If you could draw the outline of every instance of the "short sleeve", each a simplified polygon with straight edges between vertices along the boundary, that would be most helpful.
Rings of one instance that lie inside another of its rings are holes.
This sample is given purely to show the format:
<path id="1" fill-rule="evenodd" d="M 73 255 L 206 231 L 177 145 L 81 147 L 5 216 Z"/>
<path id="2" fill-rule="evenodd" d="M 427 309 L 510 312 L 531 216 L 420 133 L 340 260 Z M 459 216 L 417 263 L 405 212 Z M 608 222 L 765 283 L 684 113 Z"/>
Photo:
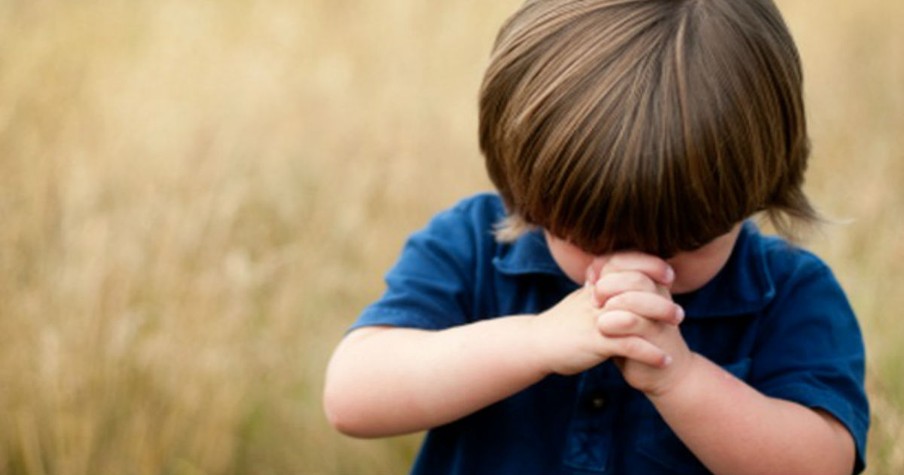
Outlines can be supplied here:
<path id="1" fill-rule="evenodd" d="M 811 408 L 824 410 L 839 420 L 851 433 L 856 445 L 857 455 L 854 473 L 860 473 L 865 467 L 865 450 L 869 419 L 869 407 L 864 385 L 865 350 L 859 325 L 842 289 L 829 269 L 813 256 L 809 256 L 783 284 L 778 285 L 778 291 L 761 333 L 764 337 L 758 345 L 751 369 L 751 382 L 766 395 L 796 402 Z"/>
<path id="2" fill-rule="evenodd" d="M 472 199 L 462 203 L 435 216 L 426 227 L 409 237 L 396 263 L 385 276 L 386 290 L 382 297 L 364 310 L 352 328 L 367 326 L 384 325 L 436 330 L 466 323 L 472 314 L 475 273 L 480 242 L 490 235 L 490 216 L 484 217 Z"/>

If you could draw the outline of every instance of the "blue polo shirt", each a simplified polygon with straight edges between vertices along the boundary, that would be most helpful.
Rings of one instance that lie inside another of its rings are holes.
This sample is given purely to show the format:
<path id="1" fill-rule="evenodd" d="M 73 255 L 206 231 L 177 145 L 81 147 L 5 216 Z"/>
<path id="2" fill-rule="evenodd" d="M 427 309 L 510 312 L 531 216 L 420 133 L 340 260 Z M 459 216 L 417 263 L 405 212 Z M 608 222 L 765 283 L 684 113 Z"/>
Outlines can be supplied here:
<path id="1" fill-rule="evenodd" d="M 687 313 L 680 329 L 690 349 L 714 361 L 764 394 L 828 411 L 852 433 L 858 452 L 853 474 L 863 470 L 869 410 L 864 388 L 864 348 L 858 324 L 844 294 L 829 268 L 814 255 L 777 238 L 761 235 L 752 222 L 746 222 L 725 267 L 700 290 L 674 297 Z M 709 472 L 681 442 L 642 393 L 628 386 L 615 366 L 609 361 L 575 376 L 552 375 L 514 395 L 452 423 L 429 431 L 411 473 L 433 475 L 451 474 L 474 475 L 705 474 Z M 505 214 L 498 195 L 481 193 L 436 216 L 425 228 L 410 237 L 396 265 L 386 274 L 387 292 L 364 311 L 353 327 L 384 325 L 439 330 L 495 317 L 543 312 L 577 288 L 554 263 L 541 232 L 530 232 L 511 244 L 497 243 L 491 229 Z"/>

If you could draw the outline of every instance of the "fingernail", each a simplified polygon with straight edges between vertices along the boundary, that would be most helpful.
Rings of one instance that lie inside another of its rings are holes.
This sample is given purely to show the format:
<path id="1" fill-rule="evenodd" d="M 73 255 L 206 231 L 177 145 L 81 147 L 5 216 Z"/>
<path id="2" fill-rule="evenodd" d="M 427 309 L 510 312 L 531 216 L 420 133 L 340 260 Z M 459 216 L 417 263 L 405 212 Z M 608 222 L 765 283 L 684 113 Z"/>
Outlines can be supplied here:
<path id="1" fill-rule="evenodd" d="M 678 305 L 676 305 L 676 315 L 677 323 L 681 323 L 684 320 L 685 316 L 685 312 L 682 306 Z"/>
<path id="2" fill-rule="evenodd" d="M 673 362 L 673 358 L 670 355 L 666 355 L 663 360 L 663 366 L 668 366 Z"/>
<path id="3" fill-rule="evenodd" d="M 666 271 L 666 275 L 665 277 L 666 283 L 671 283 L 674 281 L 675 277 L 675 273 L 672 267 L 668 266 Z"/>

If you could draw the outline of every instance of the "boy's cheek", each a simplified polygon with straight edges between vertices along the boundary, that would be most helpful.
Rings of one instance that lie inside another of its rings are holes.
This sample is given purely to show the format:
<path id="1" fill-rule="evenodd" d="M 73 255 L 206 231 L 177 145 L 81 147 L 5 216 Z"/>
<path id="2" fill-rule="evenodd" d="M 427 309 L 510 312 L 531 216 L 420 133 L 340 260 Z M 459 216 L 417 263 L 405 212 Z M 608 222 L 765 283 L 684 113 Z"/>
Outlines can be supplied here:
<path id="1" fill-rule="evenodd" d="M 560 268 L 567 277 L 575 283 L 580 285 L 595 282 L 595 279 L 591 280 L 588 276 L 588 269 L 589 261 L 585 262 L 578 259 L 558 262 Z"/>
<path id="2" fill-rule="evenodd" d="M 571 280 L 580 285 L 588 282 L 588 268 L 594 260 L 594 256 L 586 253 L 566 241 L 556 238 L 545 232 L 549 250 L 554 260 L 559 267 Z"/>

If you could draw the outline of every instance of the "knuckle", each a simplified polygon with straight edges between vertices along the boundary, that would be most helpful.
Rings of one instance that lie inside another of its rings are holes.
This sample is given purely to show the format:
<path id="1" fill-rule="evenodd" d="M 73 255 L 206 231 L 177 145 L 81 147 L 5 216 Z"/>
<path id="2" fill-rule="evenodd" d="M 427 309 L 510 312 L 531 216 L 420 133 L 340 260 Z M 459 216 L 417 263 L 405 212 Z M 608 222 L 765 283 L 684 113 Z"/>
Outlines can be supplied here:
<path id="1" fill-rule="evenodd" d="M 625 338 L 622 343 L 622 347 L 623 351 L 627 354 L 636 354 L 640 352 L 643 348 L 642 340 L 638 338 Z"/>
<path id="2" fill-rule="evenodd" d="M 641 274 L 637 272 L 625 272 L 624 274 L 627 282 L 633 286 L 635 286 L 641 283 L 643 279 Z"/>
<path id="3" fill-rule="evenodd" d="M 614 271 L 622 268 L 622 265 L 624 260 L 623 253 L 617 253 L 610 256 L 603 267 L 604 270 Z"/>
<path id="4" fill-rule="evenodd" d="M 629 277 L 629 282 L 632 288 L 638 289 L 651 290 L 654 288 L 654 285 L 650 279 L 645 275 L 641 273 L 637 272 L 628 273 Z"/>
<path id="5" fill-rule="evenodd" d="M 597 283 L 594 290 L 597 296 L 606 299 L 606 300 L 617 293 L 616 288 L 616 283 L 611 274 L 600 279 Z"/>
<path id="6" fill-rule="evenodd" d="M 606 301 L 604 308 L 611 310 L 620 309 L 627 307 L 629 298 L 627 293 L 621 293 L 623 294 L 618 294 L 611 297 Z"/>
<path id="7" fill-rule="evenodd" d="M 631 313 L 626 311 L 616 310 L 612 310 L 601 314 L 598 321 L 598 326 L 603 331 L 618 334 L 626 334 L 635 331 L 638 325 L 638 317 Z"/>
<path id="8" fill-rule="evenodd" d="M 638 319 L 633 315 L 629 313 L 624 313 L 626 314 L 622 314 L 622 318 L 617 322 L 618 324 L 619 330 L 628 331 L 636 330 L 638 326 Z"/>
<path id="9" fill-rule="evenodd" d="M 628 331 L 634 329 L 635 325 L 636 318 L 632 314 L 625 312 L 620 312 L 613 320 L 614 326 L 619 330 L 624 331 Z"/>
<path id="10" fill-rule="evenodd" d="M 675 313 L 675 305 L 670 301 L 660 298 L 654 302 L 656 303 L 651 303 L 651 315 L 660 320 L 665 319 L 672 319 Z"/>

